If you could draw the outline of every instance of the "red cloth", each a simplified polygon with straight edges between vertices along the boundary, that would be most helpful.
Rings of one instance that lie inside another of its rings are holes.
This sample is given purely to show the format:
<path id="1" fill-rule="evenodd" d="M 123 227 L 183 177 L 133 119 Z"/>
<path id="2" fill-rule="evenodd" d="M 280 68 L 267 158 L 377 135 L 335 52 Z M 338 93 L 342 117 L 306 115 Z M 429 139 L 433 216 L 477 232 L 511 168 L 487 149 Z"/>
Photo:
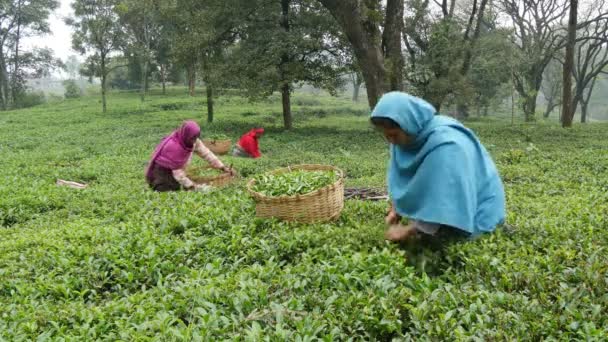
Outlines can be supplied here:
<path id="1" fill-rule="evenodd" d="M 239 141 L 238 144 L 242 149 L 254 158 L 258 158 L 262 156 L 261 155 L 259 148 L 258 140 L 260 136 L 264 134 L 264 128 L 254 128 L 242 136 Z"/>

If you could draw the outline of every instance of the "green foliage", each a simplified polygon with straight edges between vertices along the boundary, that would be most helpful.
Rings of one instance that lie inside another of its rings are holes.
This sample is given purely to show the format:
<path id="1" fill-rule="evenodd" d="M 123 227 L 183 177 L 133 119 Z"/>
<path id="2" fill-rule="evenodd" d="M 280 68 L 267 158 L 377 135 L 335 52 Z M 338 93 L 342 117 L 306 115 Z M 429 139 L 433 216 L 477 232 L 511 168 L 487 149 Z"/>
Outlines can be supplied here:
<path id="1" fill-rule="evenodd" d="M 61 62 L 54 58 L 51 49 L 41 48 L 28 49 L 23 46 L 24 38 L 32 36 L 43 35 L 50 32 L 48 19 L 50 15 L 60 4 L 55 0 L 37 0 L 33 1 L 13 0 L 5 0 L 0 3 L 0 48 L 2 52 L 0 67 L 0 108 L 4 110 L 12 108 L 23 108 L 31 106 L 34 95 L 26 93 L 26 79 L 40 77 L 47 74 L 50 70 L 60 66 Z"/>
<path id="2" fill-rule="evenodd" d="M 80 88 L 76 82 L 77 81 L 75 81 L 71 79 L 63 82 L 63 85 L 65 89 L 65 93 L 64 94 L 65 98 L 78 98 L 81 96 L 81 92 Z"/>
<path id="3" fill-rule="evenodd" d="M 254 183 L 253 190 L 267 196 L 271 197 L 290 196 L 306 194 L 330 185 L 334 183 L 338 180 L 338 175 L 336 171 L 322 171 L 294 170 L 294 171 L 278 174 L 265 174 L 257 176 Z"/>
<path id="4" fill-rule="evenodd" d="M 99 1 L 76 0 L 71 4 L 74 11 L 74 17 L 66 19 L 66 23 L 73 27 L 72 40 L 72 44 L 74 49 L 82 54 L 91 51 L 99 57 L 104 57 L 111 52 L 117 50 L 124 41 L 124 33 L 119 24 L 118 10 L 119 0 Z"/>
<path id="5" fill-rule="evenodd" d="M 16 99 L 14 105 L 13 103 L 14 108 L 27 108 L 40 105 L 46 102 L 45 94 L 41 91 L 27 91 L 20 93 Z"/>
<path id="6" fill-rule="evenodd" d="M 81 62 L 79 61 L 78 57 L 74 55 L 69 55 L 71 56 L 68 56 L 64 63 L 65 69 L 70 78 L 71 79 L 75 79 L 79 75 L 79 71 L 81 66 Z"/>
<path id="7" fill-rule="evenodd" d="M 114 104 L 104 116 L 98 112 L 98 99 L 89 97 L 0 114 L 0 144 L 2 179 L 0 183 L 0 302 L 0 340 L 264 340 L 424 340 L 439 341 L 476 340 L 604 340 L 608 326 L 606 273 L 608 230 L 608 125 L 602 124 L 577 125 L 571 131 L 547 124 L 516 126 L 493 119 L 470 124 L 495 159 L 506 186 L 509 226 L 481 238 L 433 248 L 418 240 L 412 247 L 389 244 L 383 240 L 385 203 L 347 200 L 341 217 L 334 223 L 306 225 L 255 219 L 255 206 L 241 183 L 209 194 L 191 192 L 151 193 L 143 178 L 143 169 L 155 145 L 185 119 L 201 119 L 202 98 L 190 99 L 182 89 L 169 89 L 169 96 L 159 96 L 155 89 L 142 111 L 136 94 L 112 94 Z M 350 115 L 340 107 L 363 111 L 366 104 L 353 105 L 349 98 L 318 97 L 328 116 L 309 121 L 295 116 L 294 129 L 286 132 L 277 124 L 268 124 L 261 145 L 265 155 L 257 160 L 227 156 L 221 158 L 247 178 L 299 162 L 333 164 L 346 172 L 346 186 L 385 186 L 387 144 L 368 125 L 368 116 Z M 203 134 L 222 132 L 234 136 L 257 126 L 264 115 L 280 110 L 280 102 L 251 104 L 239 97 L 221 97 L 215 124 L 202 126 Z M 79 190 L 55 186 L 56 178 L 89 183 L 88 189 Z M 192 101 L 198 107 L 162 111 L 157 104 Z M 264 114 L 243 117 L 243 111 Z"/>
<path id="8" fill-rule="evenodd" d="M 132 56 L 128 56 L 124 62 L 126 65 L 125 67 L 115 68 L 108 75 L 109 80 L 109 84 L 113 89 L 128 90 L 132 90 L 137 89 L 141 87 L 142 79 L 143 72 L 142 71 L 141 65 L 137 58 Z"/>
<path id="9" fill-rule="evenodd" d="M 245 38 L 237 43 L 228 55 L 228 63 L 224 64 L 228 68 L 227 77 L 239 77 L 232 82 L 246 90 L 250 99 L 266 98 L 286 83 L 292 87 L 305 82 L 334 94 L 343 86 L 344 80 L 346 47 L 343 42 L 341 33 L 335 21 L 328 12 L 318 1 L 302 0 L 288 0 L 287 18 L 289 25 L 288 31 L 284 28 L 280 2 L 254 1 L 240 1 L 242 7 L 250 10 L 242 20 L 243 24 L 239 28 Z"/>
<path id="10" fill-rule="evenodd" d="M 459 111 L 464 110 L 473 105 L 484 110 L 504 100 L 505 96 L 502 92 L 505 84 L 509 83 L 514 63 L 515 47 L 511 41 L 510 30 L 502 29 L 492 8 L 485 10 L 478 37 L 475 40 L 475 16 L 471 17 L 471 7 L 465 7 L 463 12 L 457 11 L 451 14 L 436 15 L 432 2 L 427 1 L 411 0 L 407 2 L 411 6 L 406 25 L 407 49 L 410 55 L 406 78 L 415 88 L 411 91 L 426 99 L 438 108 L 442 106 L 457 106 Z M 467 26 L 472 18 L 471 26 L 467 31 Z M 469 113 L 462 112 L 458 113 L 465 116 Z M 468 37 L 464 36 L 463 32 L 468 32 Z"/>
<path id="11" fill-rule="evenodd" d="M 484 34 L 479 40 L 468 78 L 474 92 L 474 99 L 470 102 L 477 107 L 488 107 L 504 100 L 507 96 L 504 91 L 504 85 L 510 85 L 512 74 L 512 68 L 514 56 L 512 43 L 508 39 L 507 32 L 497 30 Z"/>
<path id="12" fill-rule="evenodd" d="M 120 24 L 118 13 L 120 1 L 116 0 L 95 1 L 85 0 L 74 0 L 71 5 L 74 12 L 74 16 L 65 20 L 67 24 L 73 28 L 72 35 L 72 47 L 82 55 L 88 55 L 87 59 L 81 69 L 81 74 L 87 76 L 92 80 L 93 77 L 101 77 L 102 109 L 104 113 L 107 109 L 106 96 L 107 82 L 106 77 L 111 71 L 120 66 L 112 65 L 121 58 L 112 54 L 118 51 L 124 46 L 126 37 L 123 29 Z"/>

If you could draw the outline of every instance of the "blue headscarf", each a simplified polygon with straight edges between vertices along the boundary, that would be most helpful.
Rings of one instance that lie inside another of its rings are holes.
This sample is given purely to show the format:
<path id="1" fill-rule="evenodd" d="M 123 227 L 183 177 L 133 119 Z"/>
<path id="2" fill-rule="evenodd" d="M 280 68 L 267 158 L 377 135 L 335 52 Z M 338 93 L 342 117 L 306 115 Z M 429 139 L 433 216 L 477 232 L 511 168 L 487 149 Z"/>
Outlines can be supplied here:
<path id="1" fill-rule="evenodd" d="M 421 99 L 401 92 L 389 92 L 382 97 L 372 112 L 372 117 L 382 117 L 391 119 L 397 123 L 402 130 L 415 138 L 414 142 L 408 146 L 391 145 L 388 172 L 388 181 L 389 193 L 395 209 L 398 214 L 412 219 L 454 227 L 469 233 L 474 236 L 484 232 L 491 232 L 505 220 L 505 198 L 504 189 L 496 167 L 491 158 L 474 133 L 455 120 L 444 116 L 435 115 L 436 111 L 432 105 Z"/>

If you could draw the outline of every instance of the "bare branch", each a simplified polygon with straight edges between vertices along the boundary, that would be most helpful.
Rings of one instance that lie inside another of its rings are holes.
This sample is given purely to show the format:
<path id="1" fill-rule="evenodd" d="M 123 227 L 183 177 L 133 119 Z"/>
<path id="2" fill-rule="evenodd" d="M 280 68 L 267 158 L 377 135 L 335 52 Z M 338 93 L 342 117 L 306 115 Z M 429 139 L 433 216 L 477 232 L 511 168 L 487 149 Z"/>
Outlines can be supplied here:
<path id="1" fill-rule="evenodd" d="M 473 0 L 473 5 L 471 13 L 469 17 L 468 21 L 464 35 L 464 40 L 468 40 L 469 38 L 469 34 L 473 24 L 475 17 L 477 13 L 477 0 Z"/>

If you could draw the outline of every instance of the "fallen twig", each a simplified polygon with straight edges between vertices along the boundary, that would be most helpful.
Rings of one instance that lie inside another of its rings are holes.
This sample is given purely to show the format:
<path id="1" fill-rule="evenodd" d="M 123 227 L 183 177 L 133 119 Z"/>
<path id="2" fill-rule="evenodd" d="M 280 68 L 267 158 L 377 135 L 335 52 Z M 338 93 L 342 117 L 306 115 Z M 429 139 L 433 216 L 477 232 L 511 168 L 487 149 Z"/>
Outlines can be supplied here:
<path id="1" fill-rule="evenodd" d="M 57 179 L 56 184 L 58 186 L 66 186 L 71 188 L 80 189 L 84 189 L 88 187 L 88 184 L 84 184 L 71 181 L 61 180 L 63 179 Z"/>

